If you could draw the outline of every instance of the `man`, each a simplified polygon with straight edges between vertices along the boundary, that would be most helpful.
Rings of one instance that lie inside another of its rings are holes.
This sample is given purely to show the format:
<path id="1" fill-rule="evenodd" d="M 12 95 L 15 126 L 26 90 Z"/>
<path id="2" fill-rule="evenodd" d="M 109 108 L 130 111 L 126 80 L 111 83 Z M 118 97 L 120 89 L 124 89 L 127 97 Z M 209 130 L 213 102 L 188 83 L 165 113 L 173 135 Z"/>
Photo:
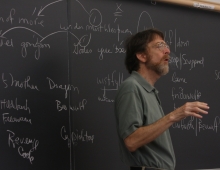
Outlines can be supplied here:
<path id="1" fill-rule="evenodd" d="M 158 95 L 158 91 L 155 89 L 154 85 L 161 76 L 167 74 L 169 70 L 168 62 L 170 51 L 169 46 L 165 43 L 163 33 L 155 29 L 149 29 L 131 36 L 126 42 L 126 55 L 125 64 L 127 69 L 131 75 L 121 84 L 115 99 L 115 110 L 117 127 L 119 138 L 119 143 L 121 158 L 124 163 L 130 166 L 130 170 L 144 170 L 159 169 L 174 170 L 176 162 L 171 139 L 168 129 L 172 124 L 189 116 L 193 116 L 197 118 L 202 118 L 202 114 L 208 114 L 207 109 L 209 109 L 208 104 L 201 102 L 189 102 L 165 116 L 163 112 Z"/>

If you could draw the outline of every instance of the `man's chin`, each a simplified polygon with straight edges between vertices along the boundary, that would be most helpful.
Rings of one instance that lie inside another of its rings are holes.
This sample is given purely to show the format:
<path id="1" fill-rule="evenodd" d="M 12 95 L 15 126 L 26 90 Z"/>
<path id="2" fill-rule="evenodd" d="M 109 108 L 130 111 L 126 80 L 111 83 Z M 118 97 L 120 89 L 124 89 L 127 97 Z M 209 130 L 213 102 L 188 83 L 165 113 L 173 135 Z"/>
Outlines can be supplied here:
<path id="1" fill-rule="evenodd" d="M 169 66 L 165 66 L 162 70 L 161 72 L 161 76 L 164 75 L 168 74 L 169 70 Z"/>

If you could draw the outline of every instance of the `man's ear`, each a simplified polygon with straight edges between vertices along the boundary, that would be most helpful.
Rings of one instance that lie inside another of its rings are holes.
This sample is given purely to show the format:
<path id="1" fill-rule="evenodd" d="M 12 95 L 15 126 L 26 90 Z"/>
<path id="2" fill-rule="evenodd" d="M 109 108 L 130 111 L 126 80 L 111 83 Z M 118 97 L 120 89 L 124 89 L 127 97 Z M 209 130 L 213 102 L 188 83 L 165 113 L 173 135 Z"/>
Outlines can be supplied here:
<path id="1" fill-rule="evenodd" d="M 140 61 L 144 63 L 147 61 L 147 57 L 145 53 L 137 53 L 136 56 L 139 60 Z"/>

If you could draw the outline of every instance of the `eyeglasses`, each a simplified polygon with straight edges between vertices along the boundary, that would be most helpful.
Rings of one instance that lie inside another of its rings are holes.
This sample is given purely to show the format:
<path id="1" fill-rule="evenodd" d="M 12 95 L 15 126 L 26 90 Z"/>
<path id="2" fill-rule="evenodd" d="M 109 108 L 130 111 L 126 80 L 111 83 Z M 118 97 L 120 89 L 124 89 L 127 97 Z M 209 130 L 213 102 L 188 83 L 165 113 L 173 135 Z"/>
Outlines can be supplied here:
<path id="1" fill-rule="evenodd" d="M 163 52 L 165 49 L 165 48 L 170 49 L 169 45 L 163 42 L 159 42 L 161 43 L 158 43 L 154 46 L 157 48 L 161 51 Z"/>

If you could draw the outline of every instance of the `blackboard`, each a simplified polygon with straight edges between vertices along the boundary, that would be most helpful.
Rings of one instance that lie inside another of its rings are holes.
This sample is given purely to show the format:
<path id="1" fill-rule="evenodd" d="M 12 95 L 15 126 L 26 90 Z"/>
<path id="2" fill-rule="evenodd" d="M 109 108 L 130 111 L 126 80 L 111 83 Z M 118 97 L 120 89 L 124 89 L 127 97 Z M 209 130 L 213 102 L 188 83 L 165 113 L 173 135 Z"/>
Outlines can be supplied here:
<path id="1" fill-rule="evenodd" d="M 173 125 L 170 130 L 177 160 L 176 170 L 208 169 L 220 168 L 219 154 L 220 150 L 219 139 L 219 126 L 220 121 L 219 108 L 220 61 L 219 35 L 220 25 L 219 20 L 220 14 L 188 7 L 183 7 L 144 0 L 90 0 L 49 0 L 39 1 L 29 0 L 0 0 L 0 72 L 1 76 L 0 87 L 1 100 L 0 143 L 0 169 L 8 170 L 21 169 L 56 169 L 85 170 L 90 169 L 125 170 L 130 168 L 120 161 L 114 113 L 114 98 L 120 84 L 129 76 L 124 65 L 124 48 L 123 43 L 126 37 L 148 28 L 158 28 L 164 33 L 166 42 L 171 46 L 170 72 L 159 80 L 156 84 L 165 114 L 189 101 L 201 100 L 208 103 L 210 107 L 209 114 L 202 119 L 188 118 L 183 121 Z"/>
<path id="2" fill-rule="evenodd" d="M 0 127 L 0 169 L 5 170 L 18 170 L 37 169 L 70 169 L 70 149 L 66 140 L 61 137 L 61 128 L 65 126 L 67 133 L 69 129 L 69 113 L 62 113 L 57 110 L 57 101 L 63 102 L 69 99 L 69 94 L 65 91 L 64 87 L 69 85 L 69 57 L 67 37 L 67 33 L 60 29 L 60 25 L 67 25 L 67 2 L 62 0 L 54 2 L 50 0 L 39 1 L 11 0 L 2 0 L 0 3 L 0 36 L 0 72 L 1 76 L 0 89 L 1 116 Z"/>

